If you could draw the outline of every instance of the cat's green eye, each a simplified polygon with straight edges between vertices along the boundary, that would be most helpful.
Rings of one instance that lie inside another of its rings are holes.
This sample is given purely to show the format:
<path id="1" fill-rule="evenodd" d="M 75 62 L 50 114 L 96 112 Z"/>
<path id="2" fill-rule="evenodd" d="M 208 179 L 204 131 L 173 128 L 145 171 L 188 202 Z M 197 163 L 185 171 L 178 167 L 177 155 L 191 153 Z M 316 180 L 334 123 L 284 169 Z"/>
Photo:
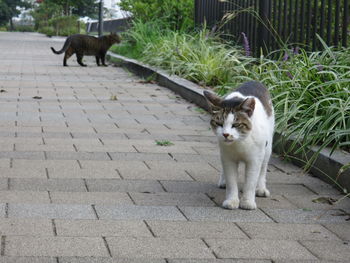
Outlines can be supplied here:
<path id="1" fill-rule="evenodd" d="M 212 123 L 211 121 L 212 125 L 221 126 L 222 128 L 223 124 L 217 121 L 212 120 Z"/>
<path id="2" fill-rule="evenodd" d="M 242 123 L 234 123 L 233 125 L 232 123 L 232 128 L 243 128 L 244 126 L 244 124 Z"/>

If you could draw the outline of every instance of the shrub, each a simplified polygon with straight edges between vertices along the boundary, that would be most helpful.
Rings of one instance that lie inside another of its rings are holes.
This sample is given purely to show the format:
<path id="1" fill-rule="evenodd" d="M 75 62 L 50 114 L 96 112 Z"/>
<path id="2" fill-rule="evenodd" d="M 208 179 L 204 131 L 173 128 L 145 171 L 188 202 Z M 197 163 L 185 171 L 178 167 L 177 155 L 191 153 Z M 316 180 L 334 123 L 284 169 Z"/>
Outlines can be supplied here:
<path id="1" fill-rule="evenodd" d="M 157 23 L 136 23 L 127 36 L 128 41 L 123 46 L 115 47 L 115 51 L 123 51 L 127 53 L 131 50 L 138 50 L 134 54 L 136 58 L 148 64 L 159 67 L 205 86 L 209 86 L 222 95 L 230 91 L 242 82 L 249 80 L 257 80 L 263 82 L 269 89 L 272 95 L 276 114 L 276 130 L 282 133 L 286 139 L 294 138 L 299 144 L 294 144 L 286 153 L 292 150 L 304 151 L 306 147 L 317 145 L 321 149 L 330 145 L 333 149 L 340 148 L 350 151 L 350 98 L 349 94 L 350 72 L 350 48 L 339 50 L 327 47 L 320 38 L 320 40 L 324 45 L 324 51 L 314 52 L 307 52 L 302 49 L 294 56 L 290 50 L 282 50 L 290 57 L 282 56 L 275 61 L 264 57 L 257 59 L 243 56 L 241 48 L 226 45 L 223 41 L 216 38 L 210 38 L 205 30 L 199 33 L 191 35 L 162 29 Z M 317 155 L 314 155 L 309 164 L 313 161 Z"/>
<path id="2" fill-rule="evenodd" d="M 183 30 L 192 29 L 194 25 L 194 0 L 183 0 L 179 1 L 169 0 L 121 0 L 120 4 L 119 4 L 122 10 L 131 12 L 135 18 L 144 22 L 159 20 L 163 21 L 162 25 L 174 30 Z"/>
<path id="3" fill-rule="evenodd" d="M 80 23 L 77 16 L 61 16 L 59 17 L 55 17 L 49 20 L 49 25 L 54 28 L 55 32 L 55 35 L 65 36 L 73 34 L 79 33 L 80 29 L 80 26 L 78 23 Z M 84 26 L 85 25 L 81 25 L 83 28 Z"/>
<path id="4" fill-rule="evenodd" d="M 44 26 L 46 27 L 40 27 L 38 30 L 39 33 L 45 34 L 50 37 L 55 35 L 55 30 L 54 28 L 49 26 Z"/>
<path id="5" fill-rule="evenodd" d="M 33 25 L 15 25 L 13 31 L 20 32 L 34 32 L 35 30 Z M 7 31 L 11 31 L 10 30 L 8 25 Z"/>

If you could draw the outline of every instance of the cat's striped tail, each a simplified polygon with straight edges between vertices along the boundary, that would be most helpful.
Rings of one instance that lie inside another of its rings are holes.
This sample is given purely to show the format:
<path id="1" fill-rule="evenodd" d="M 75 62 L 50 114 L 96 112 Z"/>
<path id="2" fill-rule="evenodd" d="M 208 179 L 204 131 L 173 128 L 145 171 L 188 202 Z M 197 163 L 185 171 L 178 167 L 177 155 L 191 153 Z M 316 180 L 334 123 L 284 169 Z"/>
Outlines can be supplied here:
<path id="1" fill-rule="evenodd" d="M 62 54 L 63 53 L 69 48 L 71 40 L 70 37 L 68 37 L 65 42 L 64 45 L 61 50 L 57 51 L 52 47 L 51 48 L 51 49 L 53 52 L 54 53 L 58 55 L 58 54 Z"/>

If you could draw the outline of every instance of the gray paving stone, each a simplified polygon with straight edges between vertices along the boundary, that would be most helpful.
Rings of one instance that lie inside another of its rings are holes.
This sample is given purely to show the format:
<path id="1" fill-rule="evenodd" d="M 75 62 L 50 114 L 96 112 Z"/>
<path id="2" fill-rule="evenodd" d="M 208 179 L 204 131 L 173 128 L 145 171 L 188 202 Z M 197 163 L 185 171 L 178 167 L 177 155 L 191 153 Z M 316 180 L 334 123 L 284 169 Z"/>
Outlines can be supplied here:
<path id="1" fill-rule="evenodd" d="M 3 168 L 10 168 L 10 159 L 0 159 L 0 167 Z"/>
<path id="2" fill-rule="evenodd" d="M 30 160 L 18 159 L 14 159 L 13 162 L 13 167 L 16 168 L 40 169 L 49 168 L 55 168 L 57 169 L 62 168 L 66 168 L 71 167 L 72 169 L 76 168 L 80 168 L 78 162 L 75 160 Z"/>
<path id="3" fill-rule="evenodd" d="M 142 167 L 142 169 L 130 169 L 130 167 L 127 167 L 123 168 L 119 168 L 118 170 L 123 178 L 126 179 L 133 179 L 154 180 L 163 180 L 167 179 L 176 180 L 187 180 L 192 181 L 192 178 L 183 170 L 166 169 L 166 168 L 156 170 L 156 169 L 149 170 L 147 167 Z"/>
<path id="4" fill-rule="evenodd" d="M 305 248 L 296 241 L 276 240 L 252 239 L 254 240 L 226 239 L 204 239 L 219 258 L 230 258 L 247 259 L 251 258 L 258 259 L 286 259 L 290 260 L 297 259 L 317 259 Z"/>
<path id="5" fill-rule="evenodd" d="M 142 170 L 143 169 L 147 168 L 147 167 L 143 161 L 129 161 L 125 160 L 105 161 L 88 161 L 80 160 L 80 161 L 82 168 L 87 169 L 95 169 L 93 170 L 100 169 L 104 170 L 109 169 L 114 169 L 112 170 L 119 169 L 127 169 L 131 167 Z"/>
<path id="6" fill-rule="evenodd" d="M 42 152 L 38 152 L 32 151 L 34 152 L 14 151 L 1 151 L 0 154 L 0 158 L 8 158 L 21 159 L 32 160 L 30 159 L 37 160 L 44 160 L 45 158 L 44 153 Z"/>
<path id="7" fill-rule="evenodd" d="M 234 210 L 226 210 L 222 208 L 218 207 L 180 207 L 180 209 L 190 221 L 215 221 L 222 222 L 220 221 L 229 222 L 272 222 L 272 220 L 262 212 L 259 210 L 250 210 L 252 211 L 238 209 Z"/>
<path id="8" fill-rule="evenodd" d="M 196 154 L 197 152 L 193 150 L 190 146 L 178 145 L 174 141 L 173 143 L 172 141 L 173 145 L 167 146 L 160 146 L 155 143 L 153 144 L 155 145 L 134 145 L 136 149 L 140 152 L 145 153 L 181 153 Z M 160 139 L 156 140 L 158 141 L 162 140 Z M 169 138 L 168 141 L 170 141 Z"/>
<path id="9" fill-rule="evenodd" d="M 302 241 L 302 244 L 314 254 L 318 257 L 325 260 L 331 260 L 348 261 L 350 257 L 350 245 L 348 242 L 338 241 Z"/>
<path id="10" fill-rule="evenodd" d="M 8 179 L 6 178 L 0 178 L 0 191 L 4 191 L 8 190 Z"/>
<path id="11" fill-rule="evenodd" d="M 350 241 L 350 227 L 349 223 L 344 223 L 342 224 L 324 224 L 325 227 L 334 233 L 342 239 L 345 240 Z"/>
<path id="12" fill-rule="evenodd" d="M 63 169 L 56 169 L 48 168 L 49 179 L 50 178 L 73 178 L 98 179 L 102 178 L 106 179 L 110 178 L 111 179 L 120 179 L 118 172 L 114 169 L 103 168 L 99 169 L 98 168 L 80 169 L 81 168 L 73 169 L 69 168 L 67 169 L 61 168 Z"/>
<path id="13" fill-rule="evenodd" d="M 171 259 L 167 261 L 170 263 L 271 263 L 271 261 L 269 260 L 261 260 L 251 259 L 253 260 L 245 259 Z"/>
<path id="14" fill-rule="evenodd" d="M 40 169 L 20 168 L 0 168 L 0 177 L 11 178 L 19 177 L 20 178 L 47 178 L 46 173 L 44 169 Z M 0 181 L 1 183 L 1 179 Z"/>
<path id="15" fill-rule="evenodd" d="M 218 188 L 216 184 L 204 182 L 198 182 L 178 181 L 161 181 L 161 183 L 168 192 L 183 193 L 224 193 L 226 189 L 222 189 Z"/>
<path id="16" fill-rule="evenodd" d="M 35 237 L 15 236 L 6 237 L 5 246 L 5 255 L 8 256 L 103 256 L 107 257 L 108 253 L 102 238 L 84 237 Z"/>
<path id="17" fill-rule="evenodd" d="M 268 180 L 267 184 L 267 188 L 271 191 L 270 192 L 276 195 L 282 195 L 301 196 L 308 196 L 316 194 L 310 190 L 303 185 L 301 184 L 270 184 Z"/>
<path id="18" fill-rule="evenodd" d="M 304 171 L 300 168 L 296 166 L 295 166 L 289 162 L 285 161 L 286 160 L 282 160 L 278 157 L 274 157 L 274 156 L 270 158 L 270 163 L 272 164 L 280 170 L 286 173 L 290 174 L 297 173 L 302 174 L 303 172 Z"/>
<path id="19" fill-rule="evenodd" d="M 195 194 L 181 193 L 157 193 L 153 194 L 141 193 L 130 193 L 131 198 L 134 200 L 137 205 L 145 205 L 164 206 L 162 205 L 169 206 L 177 206 L 175 205 L 182 206 L 216 206 L 214 202 L 209 199 L 205 194 L 199 194 L 193 193 Z"/>
<path id="20" fill-rule="evenodd" d="M 87 191 L 84 183 L 82 179 L 53 179 L 31 178 L 10 178 L 10 190 L 25 191 L 58 191 L 71 192 L 75 191 L 82 192 Z"/>
<path id="21" fill-rule="evenodd" d="M 245 223 L 237 223 L 242 230 L 250 237 L 254 239 L 261 239 L 284 240 L 322 240 L 320 241 L 329 240 L 339 240 L 339 238 L 331 232 L 322 226 L 317 224 L 294 224 L 272 223 Z"/>
<path id="22" fill-rule="evenodd" d="M 107 154 L 108 153 L 98 152 L 70 152 L 64 151 L 66 152 L 47 152 L 46 155 L 48 160 L 110 160 L 110 159 Z"/>
<path id="23" fill-rule="evenodd" d="M 164 192 L 163 188 L 159 182 L 154 180 L 130 180 L 108 179 L 101 179 L 97 180 L 93 179 L 88 179 L 86 180 L 89 191 L 94 192 L 134 192 L 149 193 Z"/>
<path id="24" fill-rule="evenodd" d="M 147 224 L 149 225 L 153 232 L 157 237 L 180 238 L 231 238 L 248 239 L 247 235 L 238 228 L 236 224 L 229 222 L 199 222 L 177 221 L 151 221 L 147 220 Z"/>
<path id="25" fill-rule="evenodd" d="M 107 241 L 110 247 L 112 255 L 118 255 L 118 257 L 148 258 L 214 258 L 214 256 L 201 239 L 191 239 L 157 238 L 107 238 Z"/>
<path id="26" fill-rule="evenodd" d="M 51 220 L 45 219 L 32 219 L 4 218 L 0 218 L 0 234 L 3 236 L 25 236 L 29 235 L 34 236 L 54 236 L 53 228 Z"/>
<path id="27" fill-rule="evenodd" d="M 59 263 L 166 263 L 166 261 L 162 259 L 149 259 L 141 258 L 143 259 L 125 258 L 115 258 L 89 257 L 60 257 L 59 259 Z"/>
<path id="28" fill-rule="evenodd" d="M 144 162 L 152 169 L 172 169 L 183 170 L 183 169 L 191 173 L 194 170 L 199 172 L 203 171 L 204 172 L 208 171 L 211 172 L 215 172 L 215 174 L 219 175 L 219 173 L 217 170 L 213 169 L 213 167 L 207 163 L 199 162 L 174 162 L 174 160 L 168 161 L 147 160 Z"/>
<path id="29" fill-rule="evenodd" d="M 102 205 L 96 205 L 95 207 L 98 215 L 100 219 L 128 220 L 146 220 L 150 219 L 155 220 L 186 220 L 185 218 L 177 208 L 172 206 L 147 206 L 125 205 L 112 206 Z"/>
<path id="30" fill-rule="evenodd" d="M 55 220 L 56 227 L 58 236 L 81 236 L 100 237 L 98 236 L 111 237 L 115 236 L 120 237 L 126 237 L 130 236 L 139 237 L 151 237 L 152 235 L 148 229 L 145 223 L 141 221 L 137 221 L 105 220 Z"/>
<path id="31" fill-rule="evenodd" d="M 56 204 L 9 204 L 8 213 L 8 218 L 48 218 L 53 219 L 57 218 L 68 219 L 96 219 L 95 214 L 91 206 L 87 205 L 78 205 Z"/>
<path id="32" fill-rule="evenodd" d="M 336 189 L 330 185 L 318 179 L 316 182 L 310 182 L 312 181 L 304 182 L 304 185 L 314 192 L 320 195 L 335 195 L 344 194 L 340 192 L 339 189 Z"/>
<path id="33" fill-rule="evenodd" d="M 272 262 L 277 263 L 347 263 L 347 261 L 340 261 L 320 260 L 296 260 L 284 259 L 286 260 L 280 259 L 282 260 L 275 260 Z"/>
<path id="34" fill-rule="evenodd" d="M 313 224 L 322 223 L 345 223 L 347 216 L 341 215 L 344 213 L 340 210 L 321 210 L 299 209 L 292 209 L 294 210 L 286 209 L 276 209 L 262 208 L 267 214 L 275 220 L 280 223 L 309 223 Z"/>
<path id="35" fill-rule="evenodd" d="M 286 197 L 291 203 L 295 204 L 298 208 L 317 209 L 342 209 L 350 211 L 350 199 L 348 198 L 343 198 L 343 196 L 339 195 L 336 196 L 332 195 L 315 195 L 304 197 L 306 196 L 290 196 L 286 195 Z M 328 198 L 330 198 L 334 200 L 340 200 L 340 201 L 332 205 L 326 202 Z"/>
<path id="36" fill-rule="evenodd" d="M 51 145 L 41 144 L 28 143 L 24 144 L 16 144 L 16 151 L 37 151 L 46 152 L 59 151 L 57 152 L 63 151 L 67 152 L 67 151 L 71 152 L 75 152 L 75 148 L 74 148 L 73 144 L 69 145 Z"/>
<path id="37" fill-rule="evenodd" d="M 130 198 L 126 193 L 100 192 L 49 192 L 53 203 L 68 204 L 134 204 Z"/>
<path id="38" fill-rule="evenodd" d="M 6 256 L 1 256 L 0 259 L 0 263 L 29 263 L 27 262 L 34 263 L 57 263 L 57 261 L 55 257 L 30 257 Z"/>
<path id="39" fill-rule="evenodd" d="M 113 160 L 128 160 L 132 161 L 137 160 L 141 161 L 150 160 L 172 160 L 172 158 L 166 153 L 125 153 L 111 152 L 109 153 Z"/>
<path id="40" fill-rule="evenodd" d="M 44 192 L 26 191 L 0 191 L 0 199 L 2 202 L 11 203 L 50 203 L 48 192 Z"/>

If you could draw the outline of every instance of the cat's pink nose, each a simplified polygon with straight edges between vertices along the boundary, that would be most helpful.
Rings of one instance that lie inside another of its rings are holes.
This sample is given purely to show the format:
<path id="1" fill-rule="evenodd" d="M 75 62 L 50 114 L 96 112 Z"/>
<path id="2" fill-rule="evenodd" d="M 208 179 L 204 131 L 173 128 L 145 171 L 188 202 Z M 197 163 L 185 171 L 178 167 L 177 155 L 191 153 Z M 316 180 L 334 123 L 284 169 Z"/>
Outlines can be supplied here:
<path id="1" fill-rule="evenodd" d="M 223 135 L 226 139 L 229 135 L 228 133 L 223 133 Z"/>

